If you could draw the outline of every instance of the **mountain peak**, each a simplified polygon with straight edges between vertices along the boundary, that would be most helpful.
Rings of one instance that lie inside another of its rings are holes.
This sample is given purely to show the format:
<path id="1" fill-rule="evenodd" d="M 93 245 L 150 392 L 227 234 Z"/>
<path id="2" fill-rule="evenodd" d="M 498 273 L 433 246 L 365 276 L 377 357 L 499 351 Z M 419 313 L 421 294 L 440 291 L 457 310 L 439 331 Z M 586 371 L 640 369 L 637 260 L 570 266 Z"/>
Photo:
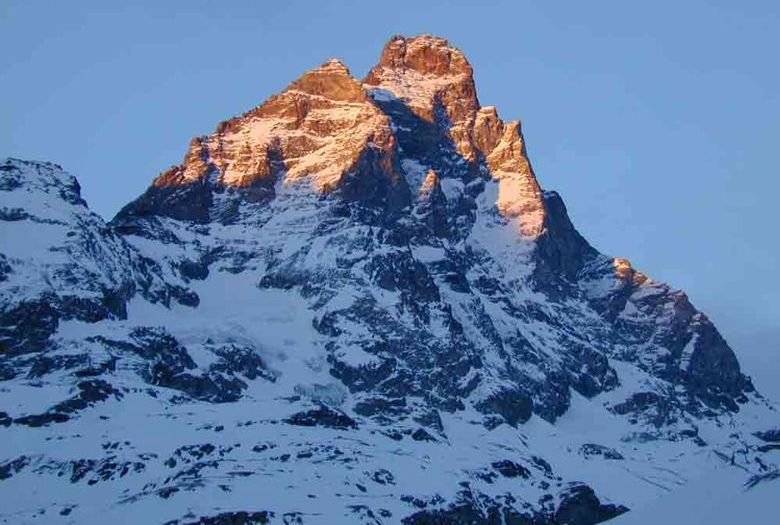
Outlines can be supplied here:
<path id="1" fill-rule="evenodd" d="M 432 35 L 424 34 L 411 37 L 397 35 L 390 39 L 383 49 L 378 66 L 395 70 L 412 70 L 425 75 L 443 76 L 466 75 L 471 76 L 473 72 L 471 66 L 462 51 L 450 44 L 446 39 Z"/>
<path id="2" fill-rule="evenodd" d="M 340 59 L 332 58 L 319 66 L 308 71 L 288 86 L 287 91 L 299 91 L 310 95 L 321 96 L 334 101 L 341 101 L 362 102 L 366 100 L 366 95 L 359 82 L 351 76 L 349 69 Z"/>
<path id="3" fill-rule="evenodd" d="M 542 233 L 545 215 L 542 193 L 527 157 L 519 121 L 503 122 L 493 106 L 481 108 L 477 95 L 471 66 L 463 53 L 443 38 L 429 35 L 412 37 L 395 36 L 388 42 L 383 50 L 378 64 L 371 69 L 363 83 L 373 93 L 374 99 L 397 124 L 395 130 L 401 145 L 406 151 L 414 151 L 421 138 L 419 133 L 406 133 L 404 129 L 415 129 L 415 119 L 430 123 L 432 137 L 446 136 L 451 144 L 428 145 L 421 150 L 426 151 L 452 147 L 462 159 L 474 163 L 484 159 L 499 187 L 496 205 L 499 211 L 506 216 L 518 220 L 518 229 L 526 237 L 536 237 Z"/>
<path id="4" fill-rule="evenodd" d="M 363 83 L 352 77 L 346 64 L 333 57 L 291 82 L 286 89 L 245 114 L 221 123 L 211 136 L 194 139 L 183 163 L 160 175 L 148 193 L 122 213 L 156 213 L 208 222 L 212 205 L 211 189 L 229 187 L 254 188 L 255 197 L 264 199 L 274 195 L 276 182 L 308 181 L 319 193 L 328 193 L 364 176 L 374 181 L 377 169 L 381 188 L 388 185 L 406 196 L 386 197 L 398 206 L 419 190 L 428 169 L 433 168 L 440 179 L 468 177 L 452 166 L 462 161 L 474 171 L 483 163 L 499 186 L 495 207 L 504 215 L 517 221 L 522 235 L 534 238 L 543 232 L 544 208 L 540 188 L 527 158 L 519 122 L 503 123 L 494 107 L 480 108 L 471 68 L 464 54 L 442 37 L 424 35 L 413 37 L 398 36 L 391 38 Z M 401 168 L 405 158 L 408 166 L 422 166 L 420 177 Z M 360 195 L 367 196 L 373 192 L 364 180 Z M 408 189 L 396 188 L 404 175 Z M 185 185 L 195 193 L 177 191 Z M 367 159 L 381 159 L 374 166 Z"/>
<path id="5" fill-rule="evenodd" d="M 350 74 L 348 67 L 340 58 L 336 57 L 331 57 L 320 66 L 316 69 L 330 69 L 338 71 L 348 75 Z"/>
<path id="6" fill-rule="evenodd" d="M 317 520 L 332 523 L 598 523 L 672 490 L 710 466 L 758 481 L 777 474 L 775 409 L 757 394 L 722 335 L 682 292 L 642 275 L 627 260 L 600 254 L 574 229 L 561 197 L 540 187 L 529 162 L 519 121 L 503 122 L 494 106 L 480 107 L 463 55 L 441 38 L 394 37 L 364 86 L 337 60 L 327 60 L 251 111 L 221 123 L 211 135 L 194 138 L 185 157 L 107 224 L 80 201 L 77 181 L 54 165 L 0 159 L 0 431 L 7 435 L 0 457 L 1 494 L 24 494 L 24 498 L 1 498 L 0 521 L 51 523 L 53 514 L 75 523 L 129 522 L 222 523 Z M 149 428 L 160 429 L 169 439 L 149 439 Z"/>
<path id="7" fill-rule="evenodd" d="M 437 106 L 443 106 L 450 120 L 457 122 L 468 118 L 474 114 L 479 107 L 471 66 L 463 53 L 443 38 L 427 35 L 413 37 L 395 36 L 385 46 L 380 56 L 379 62 L 369 72 L 363 82 L 371 89 L 379 88 L 389 92 L 409 106 L 417 115 L 430 121 L 434 120 L 434 111 Z"/>
<path id="8" fill-rule="evenodd" d="M 339 188 L 347 175 L 362 172 L 358 162 L 372 150 L 371 155 L 382 157 L 381 170 L 386 179 L 397 179 L 392 160 L 394 141 L 389 119 L 373 104 L 361 83 L 351 75 L 346 65 L 338 58 L 331 58 L 319 66 L 307 71 L 285 89 L 244 114 L 220 123 L 211 135 L 193 139 L 182 164 L 173 167 L 158 177 L 145 196 L 125 208 L 121 213 L 141 215 L 154 212 L 182 219 L 208 221 L 213 217 L 210 211 L 214 202 L 212 191 L 227 187 L 251 189 L 252 201 L 265 200 L 274 195 L 277 182 L 291 183 L 304 180 L 319 193 L 327 193 Z"/>
<path id="9" fill-rule="evenodd" d="M 45 199 L 48 204 L 39 203 L 41 208 L 50 208 L 52 202 L 63 201 L 71 205 L 82 206 L 87 205 L 81 196 L 81 190 L 76 178 L 65 172 L 61 166 L 50 162 L 36 161 L 29 161 L 8 157 L 0 160 L 0 190 L 18 199 L 19 209 L 32 205 L 32 200 Z M 60 205 L 54 204 L 55 212 Z"/>

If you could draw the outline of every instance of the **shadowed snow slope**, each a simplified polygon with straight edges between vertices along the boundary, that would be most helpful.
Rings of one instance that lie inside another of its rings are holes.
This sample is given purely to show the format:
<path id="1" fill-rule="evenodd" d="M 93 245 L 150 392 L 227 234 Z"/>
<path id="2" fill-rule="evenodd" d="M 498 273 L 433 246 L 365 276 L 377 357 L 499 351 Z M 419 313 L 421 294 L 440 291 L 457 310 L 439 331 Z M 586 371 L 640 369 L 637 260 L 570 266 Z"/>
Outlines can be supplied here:
<path id="1" fill-rule="evenodd" d="M 0 515 L 6 522 L 313 523 L 597 523 L 690 489 L 689 484 L 714 468 L 735 490 L 752 478 L 758 493 L 775 481 L 780 433 L 776 409 L 756 391 L 715 326 L 680 292 L 637 271 L 627 260 L 599 254 L 575 229 L 558 194 L 541 190 L 528 159 L 519 122 L 503 122 L 494 108 L 479 105 L 470 65 L 462 52 L 440 37 L 395 37 L 388 42 L 378 63 L 361 82 L 338 60 L 328 60 L 247 113 L 219 124 L 212 135 L 193 139 L 182 163 L 166 171 L 107 225 L 87 209 L 74 178 L 54 164 L 9 159 L 0 163 L 0 432 L 5 436 L 0 462 Z"/>

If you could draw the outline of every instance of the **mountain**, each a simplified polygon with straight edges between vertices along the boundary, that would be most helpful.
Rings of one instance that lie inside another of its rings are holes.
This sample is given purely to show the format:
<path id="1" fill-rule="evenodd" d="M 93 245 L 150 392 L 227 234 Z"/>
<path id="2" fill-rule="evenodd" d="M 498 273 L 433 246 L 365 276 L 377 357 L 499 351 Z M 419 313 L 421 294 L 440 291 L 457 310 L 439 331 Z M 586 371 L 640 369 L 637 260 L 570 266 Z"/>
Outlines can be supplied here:
<path id="1" fill-rule="evenodd" d="M 219 124 L 211 135 L 193 139 L 182 163 L 163 173 L 108 224 L 87 209 L 75 179 L 53 164 L 7 159 L 0 166 L 0 224 L 4 246 L 0 262 L 0 431 L 7 436 L 0 467 L 4 521 L 211 523 L 597 523 L 645 505 L 715 467 L 737 471 L 752 486 L 777 486 L 777 409 L 754 389 L 724 338 L 684 294 L 593 248 L 573 227 L 559 194 L 541 189 L 527 155 L 519 121 L 503 122 L 495 108 L 479 104 L 471 67 L 463 53 L 442 38 L 394 36 L 362 82 L 335 58 L 308 72 L 257 107 Z"/>

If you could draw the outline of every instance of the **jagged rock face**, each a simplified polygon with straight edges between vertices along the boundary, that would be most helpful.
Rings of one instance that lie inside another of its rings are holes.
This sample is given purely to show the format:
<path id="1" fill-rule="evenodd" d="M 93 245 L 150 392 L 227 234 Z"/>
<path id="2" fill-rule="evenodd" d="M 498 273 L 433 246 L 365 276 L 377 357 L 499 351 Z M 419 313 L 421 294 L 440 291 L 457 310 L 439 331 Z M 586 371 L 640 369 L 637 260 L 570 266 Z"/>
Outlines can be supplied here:
<path id="1" fill-rule="evenodd" d="M 407 160 L 442 170 L 442 160 L 465 161 L 473 169 L 478 165 L 487 166 L 498 187 L 497 208 L 502 214 L 515 220 L 524 235 L 535 237 L 541 233 L 544 216 L 542 193 L 527 157 L 519 122 L 504 123 L 498 116 L 495 107 L 480 107 L 477 97 L 472 68 L 461 51 L 453 47 L 444 39 L 427 36 L 408 38 L 398 36 L 391 40 L 383 50 L 379 63 L 368 74 L 364 82 L 370 88 L 375 101 L 392 118 L 400 146 Z M 458 173 L 453 178 L 463 180 L 463 174 Z"/>
<path id="2" fill-rule="evenodd" d="M 157 178 L 144 196 L 123 210 L 124 215 L 160 214 L 179 219 L 207 222 L 214 219 L 228 221 L 237 213 L 234 207 L 213 213 L 215 193 L 236 192 L 249 202 L 265 201 L 274 196 L 277 181 L 287 185 L 304 184 L 323 194 L 339 189 L 348 198 L 363 199 L 392 211 L 406 204 L 408 198 L 402 185 L 395 154 L 395 138 L 391 131 L 389 119 L 370 101 L 366 93 L 340 61 L 330 60 L 292 83 L 283 92 L 243 115 L 221 123 L 211 136 L 194 139 L 182 164 L 172 168 Z"/>
<path id="3" fill-rule="evenodd" d="M 472 68 L 461 51 L 451 46 L 446 40 L 435 37 L 420 37 L 411 39 L 400 36 L 390 40 L 383 50 L 378 64 L 369 72 L 365 80 L 366 84 L 391 91 L 396 97 L 405 101 L 415 114 L 428 121 L 435 121 L 437 105 L 446 111 L 447 116 L 455 125 L 474 119 L 479 108 Z"/>
<path id="4" fill-rule="evenodd" d="M 619 258 L 611 259 L 597 255 L 582 271 L 581 286 L 595 310 L 601 312 L 611 323 L 614 333 L 615 348 L 620 349 L 619 357 L 637 362 L 644 369 L 674 384 L 684 384 L 686 395 L 676 400 L 689 406 L 685 409 L 697 412 L 705 408 L 699 408 L 700 401 L 710 409 L 738 410 L 737 404 L 745 401 L 744 393 L 754 390 L 750 380 L 742 374 L 733 352 L 708 318 L 696 310 L 683 292 L 671 289 L 668 285 L 654 281 L 632 268 L 627 260 Z M 654 346 L 656 351 L 647 351 Z"/>
<path id="5" fill-rule="evenodd" d="M 281 115 L 297 132 L 273 134 L 283 168 L 274 180 L 273 198 L 261 202 L 231 190 L 231 183 L 243 189 L 248 179 L 231 176 L 236 165 L 214 160 L 215 170 L 190 160 L 205 157 L 190 150 L 180 170 L 182 179 L 157 179 L 148 193 L 122 211 L 114 222 L 121 230 L 159 239 L 179 236 L 181 224 L 160 232 L 154 222 L 178 206 L 166 200 L 149 207 L 161 184 L 175 195 L 190 185 L 187 173 L 200 174 L 199 187 L 213 191 L 196 222 L 219 222 L 229 227 L 198 240 L 197 257 L 201 261 L 236 244 L 243 260 L 236 266 L 231 255 L 231 271 L 258 269 L 253 275 L 259 289 L 301 289 L 317 313 L 314 322 L 329 357 L 332 373 L 358 395 L 415 396 L 421 402 L 408 404 L 404 417 L 420 418 L 432 410 L 460 410 L 469 396 L 479 410 L 515 425 L 530 417 L 532 404 L 536 412 L 551 421 L 567 410 L 570 386 L 589 396 L 617 385 L 615 373 L 600 352 L 571 340 L 555 363 L 545 358 L 544 344 L 534 345 L 528 337 L 545 338 L 545 334 L 523 334 L 517 327 L 545 314 L 520 299 L 526 278 L 507 266 L 517 264 L 523 272 L 533 269 L 534 238 L 542 233 L 545 214 L 543 196 L 528 163 L 517 123 L 504 125 L 493 110 L 479 110 L 470 67 L 461 52 L 439 38 L 392 39 L 366 80 L 366 91 L 334 60 L 306 74 L 280 94 L 244 116 L 220 126 L 208 142 L 229 142 L 225 136 L 257 136 L 258 126 L 276 126 Z M 391 138 L 360 153 L 356 164 L 331 162 L 326 151 L 358 152 L 344 145 L 354 128 L 375 141 L 379 129 Z M 293 147 L 301 129 L 310 129 L 308 103 L 323 109 L 318 120 L 322 146 Z M 346 104 L 360 104 L 360 114 L 374 115 L 353 128 L 339 120 Z M 249 224 L 254 228 L 252 241 L 230 232 Z M 376 292 L 377 288 L 397 299 L 390 310 Z M 370 363 L 351 363 L 342 355 L 365 354 Z M 311 175 L 299 166 L 329 160 Z M 248 155 L 244 161 L 262 165 L 266 157 Z M 228 254 L 223 252 L 212 267 L 219 271 Z M 296 238 L 294 250 L 278 249 Z M 560 339 L 569 341 L 572 336 L 561 330 Z M 587 363 L 587 375 L 581 372 L 583 358 Z"/>
<path id="6" fill-rule="evenodd" d="M 115 222 L 123 230 L 163 239 L 177 236 L 180 226 L 152 232 L 152 221 L 198 202 L 197 222 L 252 224 L 258 245 L 222 231 L 197 242 L 198 264 L 238 243 L 243 260 L 230 271 L 258 268 L 257 285 L 262 289 L 301 287 L 317 312 L 315 323 L 330 352 L 333 374 L 355 391 L 397 397 L 421 396 L 424 406 L 448 410 L 463 408 L 463 399 L 472 396 L 476 407 L 517 424 L 518 419 L 506 393 L 523 398 L 540 415 L 552 421 L 568 409 L 570 387 L 589 397 L 619 384 L 606 356 L 626 356 L 669 381 L 696 384 L 694 397 L 729 406 L 750 385 L 714 335 L 684 358 L 683 349 L 702 322 L 678 306 L 670 288 L 659 288 L 658 299 L 634 320 L 620 317 L 633 294 L 643 301 L 654 282 L 623 284 L 632 279 L 591 247 L 575 230 L 558 195 L 542 193 L 531 169 L 517 122 L 504 124 L 493 108 L 479 108 L 471 67 L 463 54 L 441 38 L 392 38 L 361 87 L 342 63 L 332 60 L 300 77 L 283 92 L 241 117 L 222 123 L 212 137 L 194 140 L 183 164 L 157 179 L 147 193 L 122 211 Z M 356 346 L 373 358 L 370 370 L 341 361 L 339 347 Z M 399 298 L 392 314 L 374 292 L 377 287 Z M 529 292 L 543 293 L 553 300 L 542 306 L 521 296 Z M 290 253 L 275 248 L 295 234 L 301 245 Z M 661 316 L 666 320 L 650 348 L 643 346 Z M 542 318 L 556 341 L 546 342 L 548 334 L 530 328 Z M 339 325 L 360 325 L 365 335 L 352 337 Z M 189 194 L 191 186 L 201 188 L 202 202 Z M 340 293 L 353 295 L 351 303 L 333 300 Z M 725 373 L 713 370 L 714 362 L 725 366 Z"/>
<path id="7" fill-rule="evenodd" d="M 575 229 L 558 194 L 541 190 L 531 167 L 518 121 L 504 123 L 492 107 L 480 107 L 466 56 L 440 37 L 393 37 L 364 81 L 353 79 L 341 61 L 329 60 L 246 114 L 219 124 L 213 135 L 194 139 L 182 163 L 161 175 L 107 226 L 87 210 L 74 179 L 53 165 L 7 161 L 0 167 L 3 238 L 24 238 L 21 227 L 50 231 L 42 242 L 3 251 L 0 268 L 2 354 L 0 358 L 0 428 L 14 437 L 0 465 L 0 481 L 20 489 L 45 478 L 62 494 L 45 505 L 82 522 L 112 519 L 150 521 L 145 509 L 158 508 L 153 520 L 174 523 L 270 522 L 447 523 L 596 523 L 614 516 L 693 475 L 710 457 L 701 450 L 745 450 L 745 468 L 767 467 L 760 425 L 770 409 L 742 373 L 734 354 L 709 320 L 684 295 L 632 268 L 627 260 L 600 255 Z M 89 315 L 65 305 L 77 288 L 85 292 Z M 105 505 L 88 497 L 99 482 L 105 493 Z M 52 390 L 49 397 L 30 395 L 42 383 Z M 44 516 L 18 507 L 25 520 Z M 41 439 L 46 431 L 63 439 Z"/>

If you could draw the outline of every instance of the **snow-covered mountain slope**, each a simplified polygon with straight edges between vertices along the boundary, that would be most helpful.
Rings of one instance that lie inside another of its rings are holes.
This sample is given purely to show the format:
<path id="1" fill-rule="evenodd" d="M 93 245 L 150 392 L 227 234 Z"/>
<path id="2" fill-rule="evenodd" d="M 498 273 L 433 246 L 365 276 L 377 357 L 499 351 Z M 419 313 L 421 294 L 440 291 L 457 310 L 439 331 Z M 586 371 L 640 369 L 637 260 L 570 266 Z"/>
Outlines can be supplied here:
<path id="1" fill-rule="evenodd" d="M 61 321 L 72 320 L 95 322 L 106 318 L 126 318 L 126 302 L 138 293 L 148 301 L 170 305 L 172 299 L 195 307 L 198 299 L 183 286 L 164 281 L 157 263 L 141 256 L 95 214 L 89 211 L 81 196 L 78 182 L 56 165 L 47 163 L 31 163 L 13 159 L 7 159 L 0 164 L 0 219 L 2 223 L 2 251 L 0 257 L 0 341 L 4 353 L 13 355 L 42 349 Z"/>
<path id="2" fill-rule="evenodd" d="M 778 413 L 741 371 L 735 355 L 706 316 L 693 307 L 684 294 L 637 271 L 625 260 L 599 254 L 572 226 L 560 196 L 540 188 L 527 157 L 519 122 L 502 122 L 494 108 L 480 106 L 466 56 L 440 37 L 393 37 L 363 83 L 351 77 L 343 63 L 331 59 L 251 111 L 220 124 L 211 136 L 194 139 L 182 164 L 165 172 L 107 226 L 85 208 L 74 180 L 54 165 L 8 160 L 0 167 L 2 220 L 0 432 L 7 436 L 0 467 L 0 518 L 10 521 L 225 523 L 598 523 L 678 490 L 706 470 L 721 466 L 747 478 L 777 473 Z M 69 306 L 80 293 L 89 296 L 91 316 Z M 48 322 L 35 308 L 52 310 Z"/>
<path id="3" fill-rule="evenodd" d="M 757 476 L 746 483 L 744 473 L 738 468 L 722 465 L 704 471 L 688 484 L 681 488 L 619 517 L 610 523 L 616 525 L 654 525 L 660 523 L 684 523 L 694 525 L 730 525 L 736 523 L 745 523 L 768 524 L 778 522 L 778 494 L 780 494 L 780 476 L 774 475 Z"/>

